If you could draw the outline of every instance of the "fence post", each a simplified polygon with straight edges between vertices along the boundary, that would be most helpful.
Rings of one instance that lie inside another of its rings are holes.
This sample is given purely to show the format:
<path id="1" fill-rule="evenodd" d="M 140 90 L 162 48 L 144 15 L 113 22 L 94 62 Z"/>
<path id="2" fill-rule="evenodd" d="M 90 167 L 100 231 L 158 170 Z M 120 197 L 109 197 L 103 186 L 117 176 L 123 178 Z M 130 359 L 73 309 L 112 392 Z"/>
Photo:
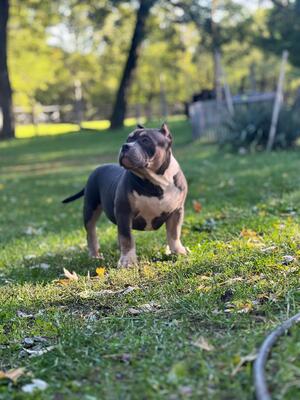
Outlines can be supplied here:
<path id="1" fill-rule="evenodd" d="M 280 110 L 282 102 L 283 92 L 283 88 L 285 72 L 285 68 L 288 56 L 288 51 L 284 50 L 282 54 L 282 59 L 280 69 L 276 93 L 273 110 L 271 123 L 268 140 L 266 149 L 267 151 L 271 151 L 273 147 L 275 139 L 278 120 Z"/>
<path id="2" fill-rule="evenodd" d="M 220 52 L 217 50 L 215 50 L 214 53 L 215 73 L 215 84 L 216 98 L 218 105 L 221 103 L 222 99 L 222 92 L 221 73 L 221 61 Z"/>
<path id="3" fill-rule="evenodd" d="M 222 66 L 221 60 L 221 56 L 219 54 L 219 66 L 221 79 L 223 80 L 223 85 L 224 89 L 225 99 L 228 111 L 232 116 L 234 113 L 234 109 L 233 102 L 231 94 L 229 85 L 228 84 L 225 72 Z"/>

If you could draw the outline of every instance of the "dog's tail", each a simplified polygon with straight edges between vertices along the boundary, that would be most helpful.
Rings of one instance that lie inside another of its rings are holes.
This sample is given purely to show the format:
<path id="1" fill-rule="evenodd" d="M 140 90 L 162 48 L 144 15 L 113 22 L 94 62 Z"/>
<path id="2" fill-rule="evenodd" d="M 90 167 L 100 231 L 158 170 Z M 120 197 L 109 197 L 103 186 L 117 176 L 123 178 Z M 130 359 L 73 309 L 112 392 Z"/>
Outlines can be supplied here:
<path id="1" fill-rule="evenodd" d="M 62 203 L 68 203 L 73 201 L 83 196 L 84 194 L 85 189 L 82 189 L 81 191 L 63 200 Z"/>

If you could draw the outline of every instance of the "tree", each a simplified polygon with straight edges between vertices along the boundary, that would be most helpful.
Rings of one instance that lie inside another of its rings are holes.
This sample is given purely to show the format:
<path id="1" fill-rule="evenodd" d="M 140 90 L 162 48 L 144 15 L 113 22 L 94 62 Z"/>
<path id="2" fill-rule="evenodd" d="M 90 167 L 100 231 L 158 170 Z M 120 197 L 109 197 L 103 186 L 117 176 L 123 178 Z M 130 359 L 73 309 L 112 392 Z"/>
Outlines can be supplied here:
<path id="1" fill-rule="evenodd" d="M 145 36 L 146 22 L 152 7 L 156 2 L 158 0 L 140 0 L 139 9 L 138 7 L 135 26 L 126 63 L 122 75 L 116 97 L 110 122 L 111 122 L 111 128 L 115 129 L 123 126 L 127 105 L 127 94 L 134 71 L 136 67 L 139 53 L 142 42 Z"/>
<path id="2" fill-rule="evenodd" d="M 300 65 L 300 0 L 291 0 L 287 1 L 277 0 L 272 0 L 274 5 L 267 15 L 266 29 L 260 31 L 256 37 L 256 43 L 263 49 L 278 55 L 280 55 L 284 49 L 289 51 L 289 60 L 294 66 L 299 67 Z"/>
<path id="3" fill-rule="evenodd" d="M 2 119 L 3 117 L 2 127 L 0 133 L 0 139 L 11 138 L 15 137 L 14 120 L 12 102 L 12 91 L 9 76 L 7 61 L 7 27 L 9 16 L 9 0 L 0 0 L 0 10 L 1 8 L 0 17 L 0 108 L 2 112 Z"/>

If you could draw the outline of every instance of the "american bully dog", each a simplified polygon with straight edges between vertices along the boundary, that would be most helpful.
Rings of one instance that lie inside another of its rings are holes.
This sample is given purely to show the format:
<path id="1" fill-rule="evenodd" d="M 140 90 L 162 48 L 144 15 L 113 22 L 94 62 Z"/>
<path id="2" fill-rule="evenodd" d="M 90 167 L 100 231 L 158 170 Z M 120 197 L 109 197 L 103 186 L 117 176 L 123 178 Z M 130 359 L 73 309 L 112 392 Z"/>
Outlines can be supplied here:
<path id="1" fill-rule="evenodd" d="M 96 223 L 102 211 L 118 228 L 118 236 L 121 255 L 117 265 L 126 267 L 137 263 L 137 259 L 134 239 L 132 233 L 132 229 L 139 230 L 156 230 L 166 223 L 167 241 L 171 253 L 187 255 L 187 250 L 182 244 L 180 239 L 184 213 L 184 204 L 187 192 L 187 183 L 184 175 L 172 152 L 172 136 L 167 125 L 163 124 L 160 129 L 149 129 L 139 125 L 134 131 L 130 133 L 126 141 L 122 146 L 119 153 L 119 164 L 106 164 L 95 169 L 91 174 L 84 189 L 78 193 L 64 200 L 63 203 L 67 203 L 84 196 L 84 204 L 83 211 L 84 223 L 87 233 L 87 241 L 89 253 L 92 257 L 100 257 L 98 240 L 96 234 Z"/>

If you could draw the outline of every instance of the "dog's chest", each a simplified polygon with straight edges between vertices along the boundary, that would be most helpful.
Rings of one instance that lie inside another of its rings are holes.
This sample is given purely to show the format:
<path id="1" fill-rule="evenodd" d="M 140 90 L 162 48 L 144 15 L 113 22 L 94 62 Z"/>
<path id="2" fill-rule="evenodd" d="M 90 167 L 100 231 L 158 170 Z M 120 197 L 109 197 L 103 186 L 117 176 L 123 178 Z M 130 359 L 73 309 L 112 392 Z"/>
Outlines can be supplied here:
<path id="1" fill-rule="evenodd" d="M 182 205 L 183 195 L 181 191 L 174 185 L 171 185 L 164 190 L 163 196 L 159 197 L 140 195 L 135 191 L 132 192 L 131 201 L 134 215 L 133 224 L 133 229 L 144 230 L 154 230 L 159 228 L 166 220 L 171 213 Z"/>

